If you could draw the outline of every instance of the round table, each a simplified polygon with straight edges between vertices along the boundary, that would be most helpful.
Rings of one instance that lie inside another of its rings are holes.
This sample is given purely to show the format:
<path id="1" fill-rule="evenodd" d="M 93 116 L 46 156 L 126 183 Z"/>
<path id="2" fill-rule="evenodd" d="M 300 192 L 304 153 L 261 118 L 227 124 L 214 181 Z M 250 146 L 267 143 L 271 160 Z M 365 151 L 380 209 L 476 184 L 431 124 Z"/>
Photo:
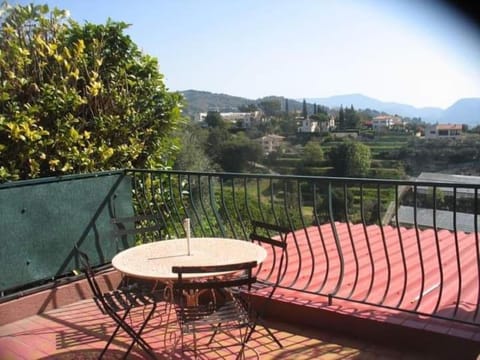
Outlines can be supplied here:
<path id="1" fill-rule="evenodd" d="M 175 280 L 178 275 L 172 272 L 172 266 L 200 266 L 233 264 L 251 261 L 255 261 L 259 264 L 265 260 L 267 253 L 264 248 L 254 243 L 242 240 L 222 238 L 190 238 L 190 246 L 188 246 L 187 238 L 165 240 L 144 244 L 130 248 L 119 253 L 112 260 L 113 267 L 124 274 L 133 277 L 152 280 L 165 281 Z M 196 278 L 195 274 L 184 274 L 184 278 Z M 187 253 L 190 247 L 190 254 Z"/>

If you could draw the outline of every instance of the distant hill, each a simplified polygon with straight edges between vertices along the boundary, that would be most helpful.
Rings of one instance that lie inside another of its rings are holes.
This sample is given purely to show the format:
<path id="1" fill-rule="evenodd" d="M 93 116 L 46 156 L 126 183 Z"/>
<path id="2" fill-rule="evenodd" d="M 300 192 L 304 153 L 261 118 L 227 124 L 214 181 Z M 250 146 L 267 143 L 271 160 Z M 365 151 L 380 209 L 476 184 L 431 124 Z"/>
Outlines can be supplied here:
<path id="1" fill-rule="evenodd" d="M 237 111 L 239 106 L 249 104 L 256 101 L 245 98 L 232 96 L 224 94 L 217 94 L 205 91 L 189 90 L 181 91 L 187 101 L 187 105 L 186 114 L 193 114 L 201 112 L 213 111 L 228 112 Z"/>
<path id="2" fill-rule="evenodd" d="M 457 123 L 466 124 L 473 126 L 480 124 L 480 98 L 461 99 L 444 111 L 442 108 L 429 107 L 419 108 L 409 105 L 392 102 L 385 102 L 359 94 L 352 94 L 348 95 L 342 95 L 323 98 L 308 98 L 306 101 L 323 105 L 332 108 L 343 106 L 346 107 L 353 105 L 355 109 L 370 109 L 411 118 L 418 117 L 425 121 L 433 123 L 437 122 L 442 123 Z"/>
<path id="3" fill-rule="evenodd" d="M 423 108 L 419 108 L 409 105 L 392 102 L 385 102 L 360 94 L 353 94 L 349 95 L 341 95 L 324 98 L 320 98 L 306 99 L 307 101 L 319 104 L 333 108 L 342 106 L 344 107 L 348 107 L 352 105 L 357 109 L 369 109 L 387 113 L 393 115 L 398 115 L 408 117 L 422 117 L 422 119 L 426 119 L 427 117 L 431 120 L 440 118 L 442 114 L 443 110 L 439 108 L 429 107 Z"/>
<path id="4" fill-rule="evenodd" d="M 355 109 L 360 109 L 364 110 L 369 109 L 410 118 L 419 117 L 426 122 L 453 123 L 466 124 L 473 127 L 480 124 L 480 98 L 469 98 L 461 99 L 445 110 L 440 108 L 430 107 L 418 108 L 410 105 L 392 102 L 386 102 L 359 94 L 351 94 L 349 95 L 341 95 L 324 98 L 306 98 L 310 112 L 313 108 L 313 104 L 322 105 L 331 108 L 336 108 L 341 106 L 348 107 L 353 105 Z M 264 100 L 279 99 L 283 111 L 285 104 L 285 97 L 273 96 L 257 99 L 250 99 L 246 98 L 195 90 L 180 91 L 185 97 L 187 101 L 187 106 L 184 113 L 192 116 L 196 113 L 212 110 L 223 112 L 237 111 L 239 106 L 253 103 L 257 104 Z M 302 110 L 302 100 L 288 99 L 289 111 Z"/>
<path id="5" fill-rule="evenodd" d="M 465 98 L 459 100 L 443 112 L 440 122 L 458 122 L 463 124 L 467 124 L 471 126 L 480 125 L 480 98 Z M 457 121 L 452 120 L 457 118 Z"/>
<path id="6" fill-rule="evenodd" d="M 210 111 L 229 112 L 238 111 L 238 107 L 240 106 L 254 103 L 257 104 L 262 101 L 267 100 L 272 100 L 274 99 L 279 101 L 283 111 L 285 106 L 285 98 L 278 96 L 272 96 L 256 99 L 251 99 L 223 94 L 218 94 L 204 91 L 192 90 L 181 91 L 187 102 L 187 106 L 185 110 L 185 113 L 192 116 L 197 113 Z M 290 111 L 302 110 L 302 102 L 291 99 L 288 102 Z M 313 104 L 309 104 L 308 107 L 313 109 Z"/>

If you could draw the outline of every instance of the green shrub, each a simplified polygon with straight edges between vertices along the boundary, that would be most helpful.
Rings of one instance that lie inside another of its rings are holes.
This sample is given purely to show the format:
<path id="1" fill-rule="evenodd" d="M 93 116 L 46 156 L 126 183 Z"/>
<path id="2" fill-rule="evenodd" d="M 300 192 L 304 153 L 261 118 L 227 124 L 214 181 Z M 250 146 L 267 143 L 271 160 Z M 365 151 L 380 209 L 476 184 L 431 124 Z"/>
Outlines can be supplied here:
<path id="1" fill-rule="evenodd" d="M 0 90 L 0 181 L 105 170 L 128 167 L 147 168 L 158 168 L 170 165 L 176 150 L 176 142 L 171 133 L 180 122 L 180 107 L 182 99 L 179 94 L 168 92 L 163 82 L 163 75 L 159 73 L 157 59 L 143 54 L 124 32 L 128 24 L 109 21 L 104 25 L 85 24 L 80 25 L 67 17 L 67 12 L 56 9 L 51 10 L 45 5 L 10 6 L 4 3 L 1 9 L 0 22 L 0 79 L 2 86 Z"/>

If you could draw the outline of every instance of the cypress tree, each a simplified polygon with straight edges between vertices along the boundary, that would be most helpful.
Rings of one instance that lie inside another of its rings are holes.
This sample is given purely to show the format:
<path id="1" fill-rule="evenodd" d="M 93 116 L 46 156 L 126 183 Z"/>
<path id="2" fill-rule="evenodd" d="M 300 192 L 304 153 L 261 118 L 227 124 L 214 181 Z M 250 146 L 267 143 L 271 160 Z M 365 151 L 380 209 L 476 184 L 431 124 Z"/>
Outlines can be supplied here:
<path id="1" fill-rule="evenodd" d="M 342 104 L 339 111 L 339 119 L 338 117 L 339 127 L 340 129 L 344 129 L 345 127 L 345 116 Z"/>

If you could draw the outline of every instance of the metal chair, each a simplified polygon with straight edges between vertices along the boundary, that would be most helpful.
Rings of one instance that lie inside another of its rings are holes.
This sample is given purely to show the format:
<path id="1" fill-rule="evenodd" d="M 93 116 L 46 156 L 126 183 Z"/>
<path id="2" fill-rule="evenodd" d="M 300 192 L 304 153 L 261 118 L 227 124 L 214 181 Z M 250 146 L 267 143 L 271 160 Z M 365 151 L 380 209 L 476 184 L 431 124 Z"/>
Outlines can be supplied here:
<path id="1" fill-rule="evenodd" d="M 277 343 L 280 348 L 284 348 L 282 344 L 268 327 L 263 320 L 268 304 L 279 285 L 281 280 L 285 273 L 287 263 L 286 258 L 287 242 L 287 238 L 292 229 L 282 226 L 252 220 L 253 230 L 248 237 L 252 242 L 256 242 L 263 246 L 270 246 L 273 265 L 264 279 L 257 276 L 257 281 L 253 287 L 249 292 L 249 295 L 253 295 L 258 294 L 256 304 L 257 302 L 256 310 L 254 310 L 251 327 L 245 341 L 247 343 L 259 324 L 264 328 L 272 339 Z M 245 299 L 244 293 L 239 298 Z M 276 236 L 270 236 L 271 233 L 278 235 Z"/>
<path id="2" fill-rule="evenodd" d="M 114 217 L 110 219 L 113 229 L 112 233 L 117 243 L 117 253 L 121 248 L 118 243 L 121 242 L 124 248 L 129 247 L 129 241 L 127 240 L 127 236 L 135 236 L 135 242 L 141 242 L 143 243 L 157 241 L 162 239 L 162 231 L 165 227 L 161 214 L 157 213 L 153 213 L 151 214 L 143 214 L 126 217 Z M 123 275 L 122 284 L 125 286 L 137 286 L 146 292 L 151 291 L 159 292 L 164 290 L 165 284 L 161 282 L 150 280 L 133 278 Z"/>
<path id="3" fill-rule="evenodd" d="M 99 360 L 103 357 L 105 353 L 120 329 L 122 329 L 133 339 L 123 357 L 127 358 L 133 347 L 137 343 L 152 359 L 156 359 L 153 349 L 141 336 L 142 332 L 154 313 L 158 302 L 163 300 L 162 293 L 145 293 L 134 286 L 127 287 L 103 293 L 95 277 L 95 273 L 92 268 L 87 254 L 83 252 L 76 247 L 78 255 L 89 285 L 93 293 L 93 299 L 103 314 L 107 314 L 115 322 L 116 327 L 108 340 L 106 345 L 99 356 Z M 137 329 L 135 329 L 125 321 L 133 308 L 148 308 L 150 305 L 150 309 L 143 321 Z"/>
<path id="4" fill-rule="evenodd" d="M 110 222 L 114 225 L 113 234 L 116 239 L 124 241 L 126 236 L 131 235 L 141 235 L 142 243 L 156 241 L 162 239 L 162 231 L 165 227 L 161 214 L 143 214 L 127 217 L 113 217 Z"/>
<path id="5" fill-rule="evenodd" d="M 211 350 L 211 343 L 216 333 L 221 332 L 239 341 L 241 348 L 237 355 L 237 359 L 243 356 L 248 330 L 252 325 L 248 303 L 240 302 L 229 290 L 242 286 L 248 289 L 256 280 L 252 273 L 252 269 L 258 265 L 256 261 L 236 264 L 207 266 L 172 266 L 172 272 L 178 275 L 177 281 L 173 284 L 174 294 L 174 305 L 181 334 L 182 348 L 182 354 L 184 350 L 184 334 L 193 334 L 193 349 L 196 359 L 197 355 L 197 332 L 210 332 L 213 334 L 207 344 Z M 197 280 L 185 279 L 184 274 L 194 274 Z M 230 332 L 239 328 L 240 336 L 236 337 Z M 201 301 L 201 295 L 205 295 L 205 291 L 209 296 L 207 301 Z M 220 275 L 212 277 L 212 273 L 220 273 Z M 244 335 L 241 330 L 245 330 Z"/>

